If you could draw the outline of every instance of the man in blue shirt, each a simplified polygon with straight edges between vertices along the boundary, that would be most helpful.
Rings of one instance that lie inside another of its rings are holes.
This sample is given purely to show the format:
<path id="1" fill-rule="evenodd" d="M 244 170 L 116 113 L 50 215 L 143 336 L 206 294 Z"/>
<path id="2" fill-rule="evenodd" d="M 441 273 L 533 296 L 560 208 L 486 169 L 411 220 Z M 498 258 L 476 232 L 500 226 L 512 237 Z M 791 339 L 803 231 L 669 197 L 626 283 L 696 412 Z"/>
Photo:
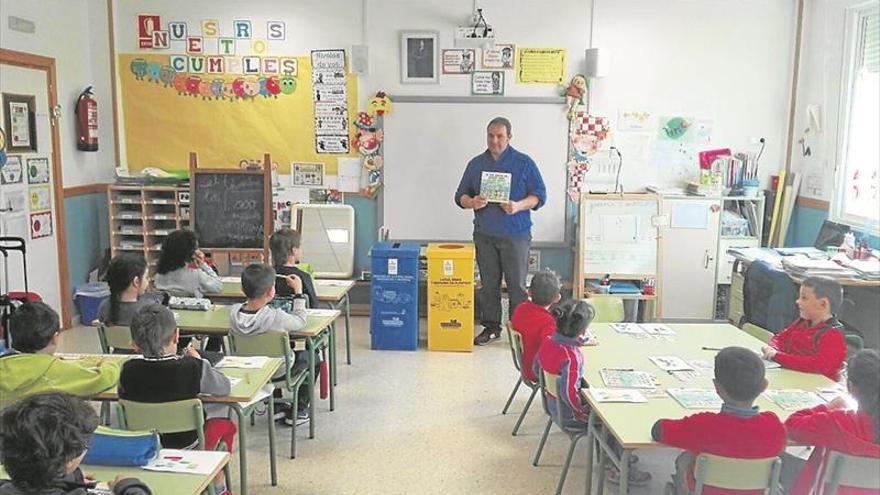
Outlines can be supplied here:
<path id="1" fill-rule="evenodd" d="M 455 195 L 455 202 L 459 207 L 474 210 L 474 230 L 473 234 L 482 287 L 480 294 L 482 332 L 474 338 L 474 344 L 483 345 L 501 336 L 501 280 L 502 274 L 508 286 L 511 316 L 518 304 L 527 298 L 525 283 L 531 237 L 531 223 L 530 212 L 543 206 L 546 200 L 546 190 L 540 173 L 532 158 L 508 145 L 512 135 L 511 123 L 505 118 L 497 117 L 490 121 L 487 127 L 487 150 L 469 161 Z M 481 183 L 484 172 L 510 174 L 510 186 L 509 197 L 506 202 L 490 202 L 481 193 Z"/>

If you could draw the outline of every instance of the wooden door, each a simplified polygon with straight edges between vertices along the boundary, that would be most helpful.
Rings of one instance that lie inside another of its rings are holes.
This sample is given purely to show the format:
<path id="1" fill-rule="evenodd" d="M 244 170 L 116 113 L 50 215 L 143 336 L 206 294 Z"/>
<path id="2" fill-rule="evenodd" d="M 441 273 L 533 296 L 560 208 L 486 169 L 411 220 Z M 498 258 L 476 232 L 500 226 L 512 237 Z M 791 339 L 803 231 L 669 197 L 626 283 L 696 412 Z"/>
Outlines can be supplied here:
<path id="1" fill-rule="evenodd" d="M 66 293 L 69 282 L 67 263 L 64 219 L 63 184 L 60 155 L 58 126 L 53 111 L 57 106 L 55 59 L 8 50 L 0 49 L 0 92 L 9 95 L 0 109 L 0 120 L 8 134 L 7 139 L 7 154 L 11 159 L 4 168 L 7 172 L 0 193 L 0 236 L 22 237 L 26 240 L 28 263 L 28 287 L 30 291 L 39 293 L 45 302 L 60 314 L 64 328 L 71 325 L 71 294 Z M 8 275 L 9 286 L 2 289 L 24 290 L 21 256 L 10 253 L 7 266 L 0 258 L 0 281 L 5 282 Z M 21 166 L 20 180 L 16 180 L 9 167 Z M 10 116 L 10 125 L 6 124 L 7 112 Z M 20 112 L 27 109 L 27 117 Z M 19 102 L 10 106 L 9 101 Z"/>

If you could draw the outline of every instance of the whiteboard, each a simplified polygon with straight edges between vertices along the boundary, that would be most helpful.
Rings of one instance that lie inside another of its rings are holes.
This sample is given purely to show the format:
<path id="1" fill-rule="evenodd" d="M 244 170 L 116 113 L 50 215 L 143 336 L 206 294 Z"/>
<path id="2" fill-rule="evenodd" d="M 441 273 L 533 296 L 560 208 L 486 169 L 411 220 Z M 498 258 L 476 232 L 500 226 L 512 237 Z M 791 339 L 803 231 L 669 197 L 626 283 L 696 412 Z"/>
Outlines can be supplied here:
<path id="1" fill-rule="evenodd" d="M 653 219 L 658 213 L 658 202 L 656 198 L 642 200 L 618 199 L 601 199 L 585 196 L 581 205 L 582 226 L 581 239 L 583 270 L 585 274 L 607 274 L 642 276 L 657 274 L 657 243 L 658 229 L 653 224 Z"/>
<path id="2" fill-rule="evenodd" d="M 459 208 L 454 202 L 454 195 L 465 168 L 470 159 L 486 150 L 486 126 L 493 117 L 504 116 L 512 122 L 512 147 L 528 155 L 536 162 L 546 186 L 547 200 L 542 208 L 531 213 L 533 242 L 565 242 L 565 198 L 567 143 L 567 122 L 563 105 L 543 103 L 472 103 L 400 102 L 395 100 L 393 112 L 384 118 L 384 183 L 381 224 L 389 231 L 389 238 L 397 240 L 417 240 L 468 241 L 472 239 L 473 212 Z"/>

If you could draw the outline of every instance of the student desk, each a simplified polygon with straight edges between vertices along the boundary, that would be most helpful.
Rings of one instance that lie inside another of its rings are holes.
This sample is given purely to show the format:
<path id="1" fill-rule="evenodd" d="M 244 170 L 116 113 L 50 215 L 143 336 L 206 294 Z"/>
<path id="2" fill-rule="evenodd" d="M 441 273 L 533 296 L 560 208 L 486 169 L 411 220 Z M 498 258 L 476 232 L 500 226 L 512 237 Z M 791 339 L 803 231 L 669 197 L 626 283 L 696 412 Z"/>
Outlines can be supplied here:
<path id="1" fill-rule="evenodd" d="M 310 438 L 314 438 L 315 428 L 315 376 L 316 350 L 325 343 L 329 346 L 329 366 L 330 374 L 329 381 L 331 385 L 335 384 L 335 363 L 336 359 L 335 342 L 335 322 L 341 314 L 339 310 L 306 310 L 309 315 L 305 328 L 290 334 L 296 338 L 301 338 L 305 340 L 310 364 L 310 372 L 308 377 L 310 400 L 310 417 L 309 424 Z M 176 320 L 181 332 L 208 335 L 225 335 L 229 332 L 230 306 L 220 305 L 214 305 L 210 311 L 184 310 L 175 310 Z M 330 411 L 335 410 L 335 399 L 334 386 L 330 386 Z"/>
<path id="2" fill-rule="evenodd" d="M 224 368 L 219 369 L 226 376 L 242 379 L 239 383 L 233 386 L 229 396 L 216 396 L 204 395 L 199 398 L 205 403 L 217 403 L 227 405 L 235 412 L 238 422 L 241 491 L 242 495 L 247 495 L 247 432 L 248 422 L 244 411 L 258 396 L 263 388 L 282 364 L 284 360 L 280 358 L 270 358 L 262 368 L 258 369 Z M 272 485 L 277 483 L 275 456 L 274 429 L 274 400 L 269 393 L 269 417 L 270 465 Z M 115 401 L 119 399 L 117 389 L 114 387 L 91 397 L 97 400 Z M 100 355 L 105 359 L 121 364 L 133 355 Z M 57 354 L 58 358 L 74 360 L 85 355 L 79 354 Z"/>
<path id="3" fill-rule="evenodd" d="M 661 370 L 649 360 L 649 356 L 677 356 L 687 361 L 694 360 L 713 361 L 717 351 L 702 349 L 738 346 L 760 351 L 762 343 L 734 326 L 727 324 L 666 324 L 676 332 L 671 341 L 657 340 L 638 340 L 615 331 L 606 323 L 597 323 L 590 326 L 600 345 L 581 347 L 585 362 L 585 379 L 594 387 L 606 387 L 599 372 L 604 368 L 624 368 L 651 372 L 659 381 L 658 392 L 670 388 L 701 388 L 714 390 L 711 376 L 704 376 L 684 382 Z M 629 457 L 634 449 L 665 447 L 651 439 L 651 427 L 660 418 L 678 419 L 704 410 L 684 408 L 668 394 L 656 397 L 648 396 L 646 403 L 598 403 L 586 392 L 587 399 L 594 414 L 590 415 L 591 435 L 599 440 L 606 455 L 614 455 L 622 468 L 619 494 L 626 495 Z M 822 375 L 804 373 L 780 368 L 768 370 L 766 374 L 770 389 L 801 389 L 811 391 L 832 386 L 834 382 Z M 595 423 L 596 415 L 606 431 L 611 433 L 624 450 L 618 458 L 601 435 L 596 435 Z M 783 422 L 793 411 L 784 411 L 762 395 L 755 401 L 761 411 L 773 411 Z M 587 487 L 592 481 L 592 449 L 588 449 L 588 462 Z"/>
<path id="4" fill-rule="evenodd" d="M 315 289 L 318 301 L 327 303 L 331 309 L 344 310 L 344 316 L 346 343 L 346 363 L 351 365 L 350 322 L 350 292 L 356 281 L 349 280 L 313 279 Z M 219 293 L 208 293 L 204 295 L 213 301 L 228 302 L 242 301 L 245 297 L 242 291 L 240 279 L 236 281 L 223 281 L 223 287 Z M 337 375 L 334 369 L 334 383 Z"/>
<path id="5" fill-rule="evenodd" d="M 102 482 L 112 481 L 118 475 L 137 478 L 146 483 L 154 494 L 202 495 L 212 481 L 229 462 L 231 456 L 226 452 L 213 452 L 207 453 L 216 459 L 211 474 L 195 474 L 153 471 L 134 466 L 125 466 L 81 465 L 80 469 L 93 475 L 95 480 Z M 0 465 L 0 478 L 9 479 L 4 469 Z"/>

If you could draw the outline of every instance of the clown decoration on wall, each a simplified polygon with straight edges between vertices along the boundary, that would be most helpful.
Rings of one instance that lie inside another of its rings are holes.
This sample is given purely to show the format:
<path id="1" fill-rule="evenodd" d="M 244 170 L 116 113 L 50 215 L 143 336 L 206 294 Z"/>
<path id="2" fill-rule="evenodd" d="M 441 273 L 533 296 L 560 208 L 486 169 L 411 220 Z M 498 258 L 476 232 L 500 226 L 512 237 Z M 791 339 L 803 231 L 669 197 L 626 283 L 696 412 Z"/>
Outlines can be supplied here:
<path id="1" fill-rule="evenodd" d="M 375 196 L 382 184 L 382 175 L 383 161 L 381 145 L 384 137 L 382 126 L 382 121 L 385 115 L 391 111 L 392 106 L 391 101 L 383 91 L 379 91 L 368 103 L 369 112 L 359 112 L 354 121 L 356 129 L 354 144 L 360 155 L 363 166 L 367 174 L 367 184 L 364 191 L 370 198 Z"/>

